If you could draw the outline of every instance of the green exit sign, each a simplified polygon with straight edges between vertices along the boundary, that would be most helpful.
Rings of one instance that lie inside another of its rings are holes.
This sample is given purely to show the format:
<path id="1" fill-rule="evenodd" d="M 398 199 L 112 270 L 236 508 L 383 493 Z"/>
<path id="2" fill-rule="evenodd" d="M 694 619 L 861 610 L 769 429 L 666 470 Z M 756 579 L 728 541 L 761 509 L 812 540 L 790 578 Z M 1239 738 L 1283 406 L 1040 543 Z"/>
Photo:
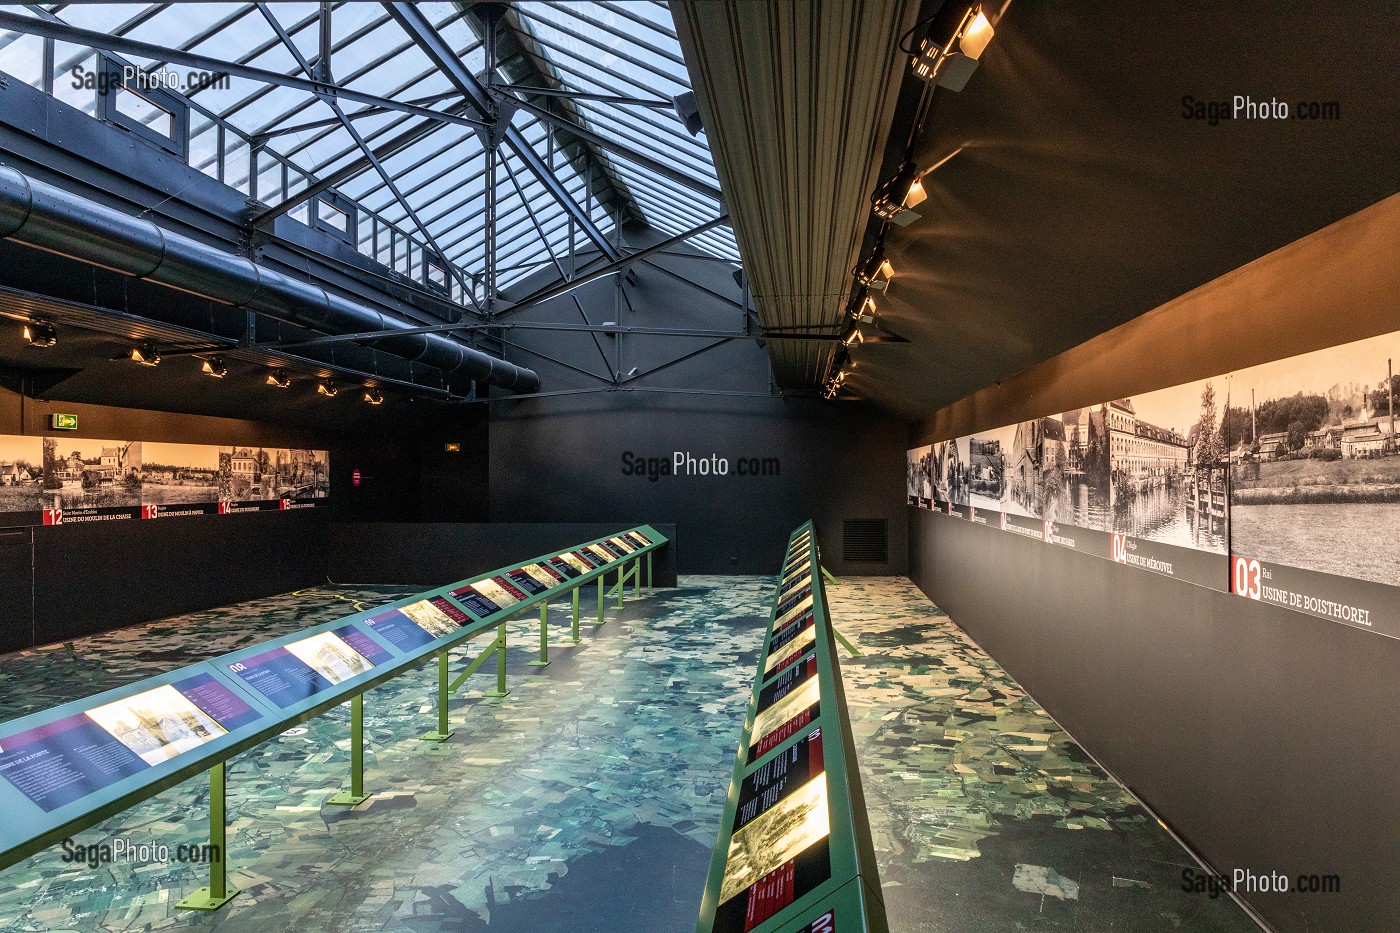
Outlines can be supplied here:
<path id="1" fill-rule="evenodd" d="M 76 430 L 78 426 L 78 419 L 76 415 L 72 414 L 65 414 L 55 413 L 50 415 L 50 423 L 51 429 L 58 430 Z"/>

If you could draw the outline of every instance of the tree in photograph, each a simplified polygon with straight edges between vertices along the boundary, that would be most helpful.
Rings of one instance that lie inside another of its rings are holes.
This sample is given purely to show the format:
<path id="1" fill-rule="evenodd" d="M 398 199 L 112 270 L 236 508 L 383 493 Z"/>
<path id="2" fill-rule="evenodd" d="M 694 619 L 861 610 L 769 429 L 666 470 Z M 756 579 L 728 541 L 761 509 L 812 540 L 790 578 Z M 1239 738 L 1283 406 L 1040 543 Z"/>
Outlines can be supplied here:
<path id="1" fill-rule="evenodd" d="M 1275 446 L 1273 454 L 1276 459 L 1281 459 L 1287 456 L 1287 449 L 1283 441 L 1279 441 Z"/>
<path id="2" fill-rule="evenodd" d="M 226 501 L 233 499 L 232 451 L 220 450 L 218 457 L 217 484 L 217 495 L 219 500 Z"/>
<path id="3" fill-rule="evenodd" d="M 1393 398 L 1396 403 L 1400 403 L 1400 375 L 1391 376 L 1389 388 L 1385 379 L 1379 382 L 1375 390 L 1370 396 L 1370 408 L 1374 416 L 1389 416 Z"/>
<path id="4" fill-rule="evenodd" d="M 1217 412 L 1213 383 L 1207 382 L 1202 392 L 1201 401 L 1201 414 L 1198 424 L 1195 459 L 1198 465 L 1207 466 L 1220 463 L 1225 457 L 1225 448 L 1218 429 Z"/>
<path id="5" fill-rule="evenodd" d="M 1287 445 L 1289 450 L 1294 451 L 1298 451 L 1302 449 L 1306 442 L 1309 433 L 1303 423 L 1299 421 L 1290 423 L 1287 429 Z"/>
<path id="6" fill-rule="evenodd" d="M 1087 438 L 1081 461 L 1081 467 L 1085 477 L 1090 483 L 1100 488 L 1108 484 L 1111 471 L 1107 425 L 1107 405 L 1103 404 L 1098 413 L 1087 412 L 1088 423 Z"/>
<path id="7" fill-rule="evenodd" d="M 43 485 L 45 489 L 54 490 L 62 488 L 62 480 L 58 474 L 61 468 L 57 452 L 57 440 L 53 438 L 43 438 Z"/>

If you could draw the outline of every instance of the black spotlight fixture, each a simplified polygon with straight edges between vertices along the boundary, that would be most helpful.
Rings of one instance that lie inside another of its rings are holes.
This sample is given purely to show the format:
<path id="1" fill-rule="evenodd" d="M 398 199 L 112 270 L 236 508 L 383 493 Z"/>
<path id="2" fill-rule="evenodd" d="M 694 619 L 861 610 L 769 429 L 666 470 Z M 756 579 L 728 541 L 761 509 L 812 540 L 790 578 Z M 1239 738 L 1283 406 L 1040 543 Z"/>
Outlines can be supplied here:
<path id="1" fill-rule="evenodd" d="M 693 137 L 697 136 L 703 129 L 702 123 L 694 91 L 686 91 L 673 98 L 673 106 L 686 131 Z"/>
<path id="2" fill-rule="evenodd" d="M 282 370 L 275 370 L 267 375 L 266 384 L 276 387 L 285 389 L 290 386 L 292 380 L 289 374 Z"/>
<path id="3" fill-rule="evenodd" d="M 339 386 L 334 380 L 328 379 L 324 379 L 319 382 L 317 388 L 318 394 L 331 398 L 335 397 L 339 391 Z"/>
<path id="4" fill-rule="evenodd" d="M 871 198 L 874 212 L 883 219 L 890 220 L 902 227 L 921 216 L 912 209 L 927 199 L 918 170 L 913 161 L 906 161 L 893 176 L 880 185 Z"/>
<path id="5" fill-rule="evenodd" d="M 144 342 L 131 348 L 128 355 L 131 360 L 140 364 L 153 367 L 159 364 L 161 359 L 154 345 L 148 342 Z"/>
<path id="6" fill-rule="evenodd" d="M 57 341 L 57 332 L 53 325 L 47 322 L 39 320 L 31 320 L 23 326 L 23 335 L 30 345 L 39 348 L 46 348 L 53 347 Z"/>
<path id="7" fill-rule="evenodd" d="M 364 395 L 364 401 L 372 405 L 381 405 L 384 401 L 384 396 L 382 392 L 375 388 L 368 388 Z"/>
<path id="8" fill-rule="evenodd" d="M 201 368 L 203 373 L 214 378 L 222 378 L 226 377 L 228 370 L 223 358 L 217 356 L 204 359 Z"/>
<path id="9" fill-rule="evenodd" d="M 951 22 L 942 11 L 915 27 L 913 49 L 903 49 L 911 54 L 910 67 L 916 76 L 930 83 L 955 91 L 961 91 L 976 69 L 981 55 L 994 36 L 995 28 L 979 4 L 963 9 L 955 28 L 949 33 L 946 29 Z"/>
<path id="10" fill-rule="evenodd" d="M 861 286 L 878 291 L 884 291 L 893 275 L 894 271 L 892 264 L 884 257 L 882 245 L 877 243 L 876 247 L 866 259 L 852 271 L 856 280 Z"/>

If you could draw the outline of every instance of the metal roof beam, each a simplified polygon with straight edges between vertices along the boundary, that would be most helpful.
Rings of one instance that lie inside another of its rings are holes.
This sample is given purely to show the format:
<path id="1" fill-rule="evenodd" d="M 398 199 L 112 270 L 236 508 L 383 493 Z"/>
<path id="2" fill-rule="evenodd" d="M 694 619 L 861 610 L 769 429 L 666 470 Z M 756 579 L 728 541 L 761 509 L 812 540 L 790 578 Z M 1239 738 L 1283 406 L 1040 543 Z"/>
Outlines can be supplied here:
<path id="1" fill-rule="evenodd" d="M 384 5 L 388 11 L 428 57 L 461 92 L 480 117 L 490 120 L 494 118 L 496 107 L 487 90 L 461 61 L 443 38 L 414 4 L 399 2 Z M 505 144 L 544 185 L 547 191 L 574 220 L 589 239 L 610 259 L 617 260 L 621 255 L 588 214 L 567 192 L 562 183 L 515 127 L 507 126 L 502 137 Z"/>

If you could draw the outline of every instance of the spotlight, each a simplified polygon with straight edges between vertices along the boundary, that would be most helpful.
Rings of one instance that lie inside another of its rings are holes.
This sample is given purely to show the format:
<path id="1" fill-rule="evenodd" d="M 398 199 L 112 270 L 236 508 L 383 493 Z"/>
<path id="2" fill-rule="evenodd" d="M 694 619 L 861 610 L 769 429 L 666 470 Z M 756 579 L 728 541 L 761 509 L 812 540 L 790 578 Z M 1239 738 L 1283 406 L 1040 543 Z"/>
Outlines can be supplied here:
<path id="1" fill-rule="evenodd" d="M 880 291 L 884 291 L 894 274 L 893 266 L 883 255 L 882 247 L 877 246 L 871 255 L 854 270 L 854 275 L 858 283 L 864 287 Z"/>
<path id="2" fill-rule="evenodd" d="M 49 323 L 37 320 L 33 320 L 26 323 L 23 328 L 23 337 L 33 346 L 39 348 L 48 348 L 54 346 L 57 341 L 56 329 Z"/>
<path id="3" fill-rule="evenodd" d="M 202 372 L 205 374 L 215 378 L 224 378 L 227 374 L 227 368 L 224 360 L 220 357 L 213 357 L 202 360 Z"/>
<path id="4" fill-rule="evenodd" d="M 281 370 L 275 370 L 267 375 L 266 384 L 279 388 L 286 388 L 290 386 L 292 380 L 289 374 Z"/>
<path id="5" fill-rule="evenodd" d="M 873 296 L 866 295 L 863 301 L 859 302 L 851 311 L 851 316 L 858 323 L 873 323 L 875 319 L 876 307 Z"/>
<path id="6" fill-rule="evenodd" d="M 339 385 L 333 380 L 327 379 L 319 382 L 317 388 L 318 393 L 329 398 L 335 397 L 339 391 Z"/>
<path id="7" fill-rule="evenodd" d="M 366 390 L 363 400 L 372 405 L 381 405 L 384 400 L 383 393 L 377 389 L 371 388 Z"/>
<path id="8" fill-rule="evenodd" d="M 673 105 L 677 115 L 687 132 L 695 138 L 702 131 L 703 127 L 695 95 L 692 91 L 687 91 L 673 97 Z"/>
<path id="9" fill-rule="evenodd" d="M 133 347 L 129 350 L 129 359 L 143 365 L 152 366 L 158 365 L 161 358 L 152 343 L 146 342 Z"/>
<path id="10" fill-rule="evenodd" d="M 926 81 L 953 91 L 961 91 L 977 67 L 979 58 L 994 36 L 994 28 L 980 6 L 973 6 L 964 13 L 956 30 L 946 42 L 940 45 L 938 40 L 927 33 L 920 38 L 911 59 L 911 66 L 914 74 Z"/>
<path id="11" fill-rule="evenodd" d="M 911 209 L 926 200 L 927 195 L 923 187 L 916 167 L 912 161 L 906 161 L 894 176 L 883 182 L 872 196 L 872 204 L 876 215 L 904 226 L 921 216 Z"/>
<path id="12" fill-rule="evenodd" d="M 843 345 L 849 348 L 859 345 L 865 341 L 857 323 L 853 321 L 849 326 L 841 339 Z"/>

